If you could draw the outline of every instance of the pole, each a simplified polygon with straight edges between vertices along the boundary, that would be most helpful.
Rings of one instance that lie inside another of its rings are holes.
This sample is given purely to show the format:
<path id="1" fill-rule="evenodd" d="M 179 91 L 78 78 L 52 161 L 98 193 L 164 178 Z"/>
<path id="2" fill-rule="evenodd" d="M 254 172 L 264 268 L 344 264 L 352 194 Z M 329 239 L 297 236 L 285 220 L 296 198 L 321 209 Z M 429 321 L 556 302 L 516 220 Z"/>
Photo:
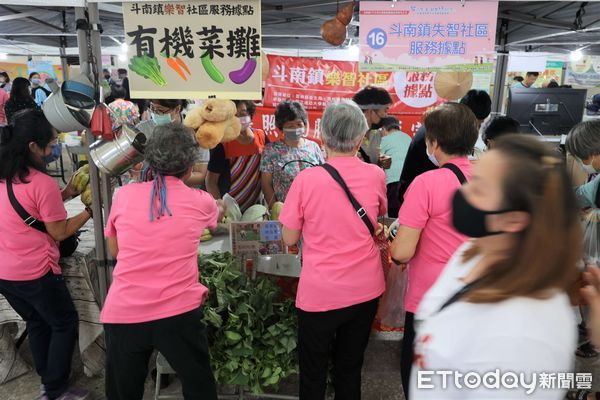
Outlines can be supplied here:
<path id="1" fill-rule="evenodd" d="M 67 44 L 67 40 L 66 36 L 60 36 L 60 50 L 61 65 L 63 77 L 62 81 L 65 81 L 69 79 L 69 67 L 67 61 L 66 50 Z M 66 11 L 62 10 L 63 32 L 67 33 L 66 15 Z"/>
<path id="2" fill-rule="evenodd" d="M 99 171 L 96 166 L 91 160 L 89 153 L 89 145 L 95 142 L 95 138 L 89 130 L 85 131 L 88 147 L 86 154 L 90 167 L 90 183 L 92 194 L 92 208 L 94 216 L 94 231 L 96 255 L 95 260 L 98 273 L 98 280 L 99 292 L 97 296 L 101 306 L 103 305 L 105 300 L 108 289 L 107 281 L 107 252 L 106 243 L 103 230 L 104 223 L 102 204 L 101 199 L 102 195 L 101 182 Z M 75 11 L 79 52 L 81 72 L 92 82 L 96 90 L 96 101 L 99 101 L 100 84 L 99 86 L 98 76 L 101 76 L 101 64 L 98 68 L 98 63 L 94 62 L 93 67 L 89 66 L 91 61 L 101 60 L 100 56 L 100 48 L 93 45 L 99 45 L 99 32 L 93 32 L 84 8 L 76 6 Z M 90 4 L 90 9 L 95 5 L 95 17 L 98 18 L 97 8 L 97 4 Z M 93 34 L 97 34 L 97 40 L 92 40 Z"/>
<path id="3" fill-rule="evenodd" d="M 509 55 L 506 46 L 508 26 L 508 21 L 503 18 L 501 25 L 499 34 L 500 36 L 497 61 L 496 64 L 496 71 L 494 79 L 494 88 L 492 98 L 492 114 L 495 115 L 502 113 L 505 86 L 506 74 L 508 66 L 508 57 Z"/>

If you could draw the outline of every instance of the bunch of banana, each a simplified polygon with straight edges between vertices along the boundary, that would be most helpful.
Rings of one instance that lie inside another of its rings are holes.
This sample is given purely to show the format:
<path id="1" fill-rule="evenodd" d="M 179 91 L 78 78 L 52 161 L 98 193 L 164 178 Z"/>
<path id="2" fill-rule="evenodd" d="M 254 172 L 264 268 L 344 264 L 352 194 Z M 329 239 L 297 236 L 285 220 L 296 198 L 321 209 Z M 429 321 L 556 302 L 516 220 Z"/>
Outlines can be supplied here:
<path id="1" fill-rule="evenodd" d="M 79 193 L 83 193 L 89 185 L 90 178 L 89 173 L 89 164 L 86 164 L 77 170 L 73 178 L 73 183 L 74 187 Z"/>
<path id="2" fill-rule="evenodd" d="M 207 229 L 205 229 L 202 234 L 201 239 L 200 238 L 201 242 L 203 242 L 208 241 L 212 239 L 212 236 L 209 230 Z"/>

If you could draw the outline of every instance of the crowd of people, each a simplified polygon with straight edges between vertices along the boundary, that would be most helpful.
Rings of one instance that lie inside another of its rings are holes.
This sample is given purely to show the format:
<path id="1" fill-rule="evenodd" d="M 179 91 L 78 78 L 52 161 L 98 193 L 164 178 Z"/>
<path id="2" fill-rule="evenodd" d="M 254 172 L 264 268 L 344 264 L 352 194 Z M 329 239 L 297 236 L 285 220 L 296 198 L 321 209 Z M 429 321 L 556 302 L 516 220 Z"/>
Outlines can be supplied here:
<path id="1" fill-rule="evenodd" d="M 257 203 L 284 202 L 280 218 L 287 247 L 302 243 L 302 268 L 296 298 L 298 318 L 299 390 L 301 400 L 324 400 L 330 363 L 336 399 L 361 399 L 361 369 L 371 329 L 386 282 L 378 239 L 383 229 L 380 217 L 397 218 L 398 228 L 390 246 L 391 258 L 405 269 L 409 286 L 402 301 L 406 312 L 398 389 L 409 399 L 523 398 L 523 393 L 507 390 L 450 388 L 418 389 L 420 372 L 439 370 L 486 372 L 492 369 L 527 373 L 571 370 L 577 346 L 577 324 L 570 301 L 579 289 L 587 305 L 581 325 L 590 329 L 588 347 L 600 346 L 600 276 L 594 243 L 586 243 L 587 231 L 582 230 L 581 211 L 594 212 L 600 208 L 600 121 L 575 125 L 566 142 L 566 151 L 592 179 L 574 190 L 562 155 L 533 137 L 519 134 L 519 122 L 504 116 L 490 117 L 491 99 L 485 91 L 471 90 L 459 101 L 440 105 L 425 113 L 422 126 L 411 139 L 395 117 L 387 115 L 393 99 L 385 89 L 367 85 L 352 98 L 327 105 L 321 123 L 322 145 L 309 135 L 308 113 L 300 102 L 284 101 L 275 108 L 275 125 L 282 139 L 270 142 L 263 131 L 251 126 L 256 107 L 252 101 L 235 100 L 241 130 L 238 138 L 209 150 L 199 147 L 192 130 L 183 125 L 186 100 L 151 99 L 145 102 L 131 101 L 125 70 L 117 77 L 103 71 L 112 96 L 109 100 L 114 130 L 127 122 L 147 135 L 145 161 L 130 171 L 136 182 L 122 187 L 116 194 L 105 227 L 108 249 L 117 261 L 101 316 L 106 338 L 106 397 L 110 400 L 141 400 L 152 351 L 159 350 L 178 374 L 185 399 L 217 399 L 202 311 L 208 289 L 198 282 L 197 251 L 203 230 L 215 228 L 226 209 L 222 197 L 229 193 L 244 210 Z M 77 400 L 86 398 L 87 391 L 70 386 L 71 361 L 77 333 L 77 313 L 60 271 L 58 243 L 72 236 L 94 215 L 90 209 L 68 218 L 62 201 L 79 195 L 71 182 L 61 191 L 44 169 L 58 134 L 39 109 L 48 94 L 34 72 L 28 79 L 0 75 L 0 84 L 12 86 L 3 108 L 7 120 L 0 134 L 0 238 L 0 292 L 26 322 L 35 365 L 42 382 L 41 399 Z M 565 393 L 557 389 L 537 392 L 537 398 L 560 399 Z M 577 399 L 594 398 L 590 390 L 571 393 Z M 536 76 L 528 74 L 521 86 L 529 87 Z M 22 220 L 17 206 L 25 210 L 33 220 Z M 475 151 L 480 137 L 486 151 Z"/>

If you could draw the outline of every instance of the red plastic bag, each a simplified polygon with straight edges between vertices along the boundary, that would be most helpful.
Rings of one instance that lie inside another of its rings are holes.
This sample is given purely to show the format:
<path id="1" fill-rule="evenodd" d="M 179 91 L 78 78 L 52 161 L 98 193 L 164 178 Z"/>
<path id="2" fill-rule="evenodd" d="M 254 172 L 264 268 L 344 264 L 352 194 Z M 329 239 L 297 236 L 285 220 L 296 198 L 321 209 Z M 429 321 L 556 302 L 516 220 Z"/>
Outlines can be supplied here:
<path id="1" fill-rule="evenodd" d="M 379 302 L 377 317 L 381 324 L 390 327 L 403 327 L 405 318 L 404 297 L 408 281 L 408 275 L 404 265 L 399 265 L 392 263 L 387 274 L 386 285 L 386 289 Z"/>

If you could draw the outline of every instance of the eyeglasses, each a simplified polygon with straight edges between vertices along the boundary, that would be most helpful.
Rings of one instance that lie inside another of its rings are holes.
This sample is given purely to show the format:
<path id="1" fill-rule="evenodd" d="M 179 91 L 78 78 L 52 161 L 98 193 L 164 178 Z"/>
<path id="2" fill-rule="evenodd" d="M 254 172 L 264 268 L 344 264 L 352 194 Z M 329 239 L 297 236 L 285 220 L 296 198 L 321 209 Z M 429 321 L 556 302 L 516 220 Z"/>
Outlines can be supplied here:
<path id="1" fill-rule="evenodd" d="M 152 104 L 149 107 L 150 111 L 154 112 L 155 114 L 162 115 L 168 114 L 172 112 L 172 110 L 167 108 L 157 107 Z"/>

